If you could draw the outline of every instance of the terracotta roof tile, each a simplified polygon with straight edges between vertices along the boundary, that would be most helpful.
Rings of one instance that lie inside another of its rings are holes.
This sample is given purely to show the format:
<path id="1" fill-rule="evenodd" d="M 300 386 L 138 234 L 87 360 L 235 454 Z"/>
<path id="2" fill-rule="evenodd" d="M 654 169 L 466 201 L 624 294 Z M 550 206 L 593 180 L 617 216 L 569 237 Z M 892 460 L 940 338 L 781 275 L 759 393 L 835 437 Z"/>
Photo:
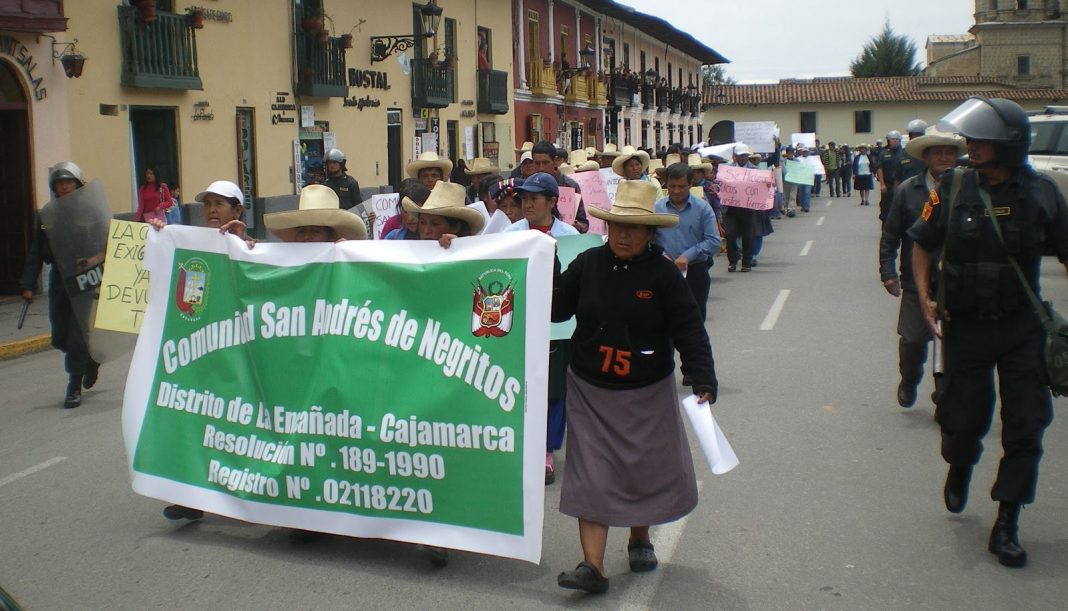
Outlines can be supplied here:
<path id="1" fill-rule="evenodd" d="M 1022 88 L 1009 81 L 977 76 L 947 76 L 943 77 L 892 77 L 870 78 L 837 77 L 806 79 L 785 79 L 776 84 L 728 85 L 705 88 L 705 104 L 713 103 L 721 91 L 725 96 L 724 105 L 813 104 L 824 103 L 951 101 L 963 100 L 973 95 L 987 95 L 1015 100 L 1068 100 L 1068 89 Z"/>

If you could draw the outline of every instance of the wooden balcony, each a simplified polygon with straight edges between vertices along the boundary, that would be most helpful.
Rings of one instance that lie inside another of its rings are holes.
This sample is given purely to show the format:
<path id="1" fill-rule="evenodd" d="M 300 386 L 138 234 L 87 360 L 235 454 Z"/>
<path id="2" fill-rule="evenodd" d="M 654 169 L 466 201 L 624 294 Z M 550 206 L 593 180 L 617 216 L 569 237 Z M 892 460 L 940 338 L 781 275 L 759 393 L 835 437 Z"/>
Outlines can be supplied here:
<path id="1" fill-rule="evenodd" d="M 578 102 L 589 103 L 590 99 L 590 82 L 588 76 L 584 73 L 572 73 L 570 80 L 570 85 L 565 87 L 564 95 L 567 102 Z M 565 76 L 565 84 L 567 80 Z"/>
<path id="2" fill-rule="evenodd" d="M 158 12 L 156 22 L 146 24 L 141 18 L 140 9 L 130 6 L 118 6 L 118 14 L 122 59 L 120 83 L 124 86 L 132 87 L 195 90 L 204 89 L 199 75 L 195 31 L 186 15 Z"/>
<path id="3" fill-rule="evenodd" d="M 589 79 L 591 83 L 590 96 L 590 103 L 596 106 L 608 106 L 608 84 L 606 83 L 607 77 L 599 78 L 595 75 L 590 75 Z"/>
<path id="4" fill-rule="evenodd" d="M 478 84 L 478 93 L 477 104 L 479 113 L 498 114 L 505 114 L 509 111 L 508 94 L 508 72 L 493 70 L 479 70 L 477 74 Z"/>
<path id="5" fill-rule="evenodd" d="M 557 88 L 556 72 L 552 63 L 546 62 L 527 64 L 528 84 L 532 94 L 540 96 L 556 96 L 560 94 Z"/>
<path id="6" fill-rule="evenodd" d="M 446 108 L 452 101 L 454 72 L 446 63 L 438 62 L 432 62 L 427 59 L 413 59 L 411 63 L 412 71 L 412 94 L 413 106 L 417 108 Z"/>
<path id="7" fill-rule="evenodd" d="M 297 32 L 295 36 L 297 64 L 295 92 L 298 96 L 321 97 L 345 97 L 349 94 L 346 78 L 345 49 L 340 37 L 329 37 L 324 43 L 319 32 Z"/>

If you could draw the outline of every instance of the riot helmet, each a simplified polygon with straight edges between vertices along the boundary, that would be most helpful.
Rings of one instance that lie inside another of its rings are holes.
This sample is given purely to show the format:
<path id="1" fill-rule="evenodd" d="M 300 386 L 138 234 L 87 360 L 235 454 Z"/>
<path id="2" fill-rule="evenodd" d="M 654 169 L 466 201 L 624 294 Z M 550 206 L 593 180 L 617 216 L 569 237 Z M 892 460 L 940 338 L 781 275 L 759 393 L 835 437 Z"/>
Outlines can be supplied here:
<path id="1" fill-rule="evenodd" d="M 939 121 L 937 127 L 941 131 L 956 133 L 968 140 L 991 142 L 995 145 L 997 163 L 1007 167 L 1018 167 L 1026 164 L 1028 151 L 1031 141 L 1030 123 L 1026 113 L 1018 104 L 1007 99 L 972 97 L 953 110 Z"/>
<path id="2" fill-rule="evenodd" d="M 883 140 L 879 139 L 878 138 L 875 142 L 875 145 L 878 149 L 878 147 L 882 147 L 884 143 Z"/>
<path id="3" fill-rule="evenodd" d="M 345 154 L 339 148 L 331 148 L 327 153 L 325 157 L 325 162 L 335 162 L 339 163 L 341 173 L 347 171 Z"/>
<path id="4" fill-rule="evenodd" d="M 902 136 L 901 132 L 897 130 L 892 130 L 888 132 L 886 137 L 888 141 L 894 139 L 900 140 Z"/>
<path id="5" fill-rule="evenodd" d="M 921 119 L 914 119 L 907 124 L 906 131 L 909 134 L 910 138 L 913 137 L 913 134 L 920 135 L 924 135 L 929 126 L 926 122 Z"/>
<path id="6" fill-rule="evenodd" d="M 64 161 L 56 164 L 50 171 L 49 176 L 49 187 L 53 194 L 55 193 L 55 185 L 59 180 L 68 179 L 75 180 L 78 184 L 78 189 L 85 185 L 81 169 L 76 164 L 71 161 Z"/>

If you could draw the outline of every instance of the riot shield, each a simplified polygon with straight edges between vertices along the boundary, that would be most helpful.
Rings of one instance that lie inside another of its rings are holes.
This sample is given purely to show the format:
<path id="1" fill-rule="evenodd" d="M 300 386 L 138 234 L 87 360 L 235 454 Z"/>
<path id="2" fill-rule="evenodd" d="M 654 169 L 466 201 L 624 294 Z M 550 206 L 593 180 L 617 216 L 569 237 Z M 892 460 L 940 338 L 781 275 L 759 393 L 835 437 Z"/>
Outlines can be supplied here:
<path id="1" fill-rule="evenodd" d="M 126 334 L 95 329 L 93 324 L 101 285 L 109 224 L 112 216 L 103 188 L 99 180 L 94 180 L 68 195 L 52 200 L 40 210 L 40 220 L 45 229 L 54 259 L 80 328 L 85 335 L 90 354 L 95 361 L 103 363 L 131 349 L 135 338 Z"/>

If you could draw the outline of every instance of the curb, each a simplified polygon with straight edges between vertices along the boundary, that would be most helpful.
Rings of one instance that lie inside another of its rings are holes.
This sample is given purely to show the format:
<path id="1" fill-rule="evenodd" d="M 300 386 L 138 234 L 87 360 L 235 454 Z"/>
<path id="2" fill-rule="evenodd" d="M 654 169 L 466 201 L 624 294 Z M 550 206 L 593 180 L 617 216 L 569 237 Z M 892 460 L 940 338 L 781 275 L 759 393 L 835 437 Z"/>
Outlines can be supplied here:
<path id="1" fill-rule="evenodd" d="M 18 340 L 4 343 L 0 343 L 0 361 L 7 360 L 49 349 L 51 346 L 51 338 L 50 334 L 42 334 L 22 340 Z"/>

